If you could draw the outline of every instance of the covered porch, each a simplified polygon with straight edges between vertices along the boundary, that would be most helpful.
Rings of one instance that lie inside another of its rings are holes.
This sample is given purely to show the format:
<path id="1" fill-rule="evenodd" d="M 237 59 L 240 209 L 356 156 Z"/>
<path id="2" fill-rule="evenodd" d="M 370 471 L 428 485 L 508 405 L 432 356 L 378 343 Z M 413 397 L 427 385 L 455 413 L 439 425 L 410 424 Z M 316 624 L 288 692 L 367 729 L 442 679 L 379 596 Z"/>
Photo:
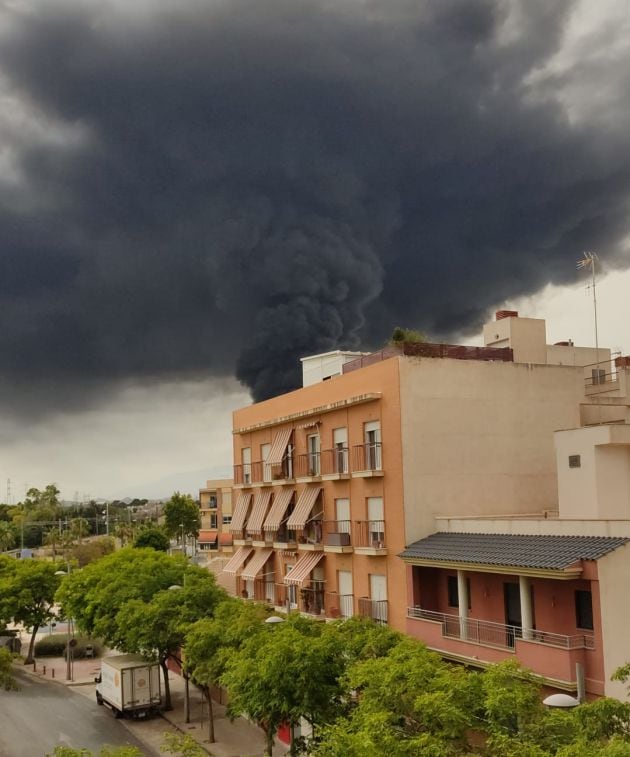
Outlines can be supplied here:
<path id="1" fill-rule="evenodd" d="M 604 681 L 597 559 L 621 545 L 626 540 L 601 537 L 527 536 L 487 534 L 438 533 L 412 544 L 400 556 L 407 564 L 408 607 L 406 624 L 408 633 L 447 657 L 483 666 L 515 655 L 520 664 L 536 673 L 552 686 L 571 691 L 577 687 L 576 663 L 584 670 L 587 691 L 593 694 L 603 694 Z"/>

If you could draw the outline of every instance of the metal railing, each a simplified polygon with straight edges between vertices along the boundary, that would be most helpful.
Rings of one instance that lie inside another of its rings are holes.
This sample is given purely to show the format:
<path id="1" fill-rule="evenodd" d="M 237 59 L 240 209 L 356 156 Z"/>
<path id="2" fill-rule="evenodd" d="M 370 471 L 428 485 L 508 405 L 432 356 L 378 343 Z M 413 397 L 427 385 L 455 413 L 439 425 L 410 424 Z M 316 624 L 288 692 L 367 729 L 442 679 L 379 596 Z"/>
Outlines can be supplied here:
<path id="1" fill-rule="evenodd" d="M 310 587 L 300 587 L 298 591 L 299 599 L 298 606 L 300 611 L 307 614 L 319 616 L 323 614 L 325 610 L 325 593 L 323 585 L 315 584 Z"/>
<path id="2" fill-rule="evenodd" d="M 351 520 L 333 520 L 331 521 L 323 521 L 324 543 L 327 546 L 343 547 L 352 545 L 351 524 Z"/>
<path id="3" fill-rule="evenodd" d="M 353 536 L 352 542 L 355 547 L 367 547 L 377 549 L 382 549 L 386 547 L 385 532 L 385 520 L 367 520 L 365 521 L 354 521 Z"/>
<path id="4" fill-rule="evenodd" d="M 286 543 L 297 543 L 297 534 L 295 530 L 289 529 L 287 528 L 286 524 L 281 524 L 280 528 L 275 532 L 266 532 L 272 534 L 273 534 L 273 542 Z"/>
<path id="5" fill-rule="evenodd" d="M 319 545 L 323 544 L 323 522 L 319 518 L 308 522 L 298 536 L 298 543 L 303 544 L 308 544 Z"/>
<path id="6" fill-rule="evenodd" d="M 382 442 L 371 442 L 353 446 L 353 471 L 378 471 L 382 470 Z"/>
<path id="7" fill-rule="evenodd" d="M 351 594 L 341 595 L 335 592 L 326 592 L 325 599 L 326 617 L 334 619 L 337 618 L 345 618 L 352 617 L 354 613 L 354 595 Z"/>
<path id="8" fill-rule="evenodd" d="M 594 649 L 594 638 L 589 635 L 581 634 L 567 635 L 533 629 L 522 629 L 521 627 L 468 618 L 461 618 L 457 615 L 443 613 L 416 607 L 408 607 L 407 617 L 441 623 L 442 627 L 442 636 L 450 638 L 454 638 L 484 646 L 507 648 L 514 648 L 516 639 L 534 642 L 553 647 L 567 649 Z"/>
<path id="9" fill-rule="evenodd" d="M 319 476 L 321 472 L 320 457 L 320 452 L 310 452 L 297 455 L 295 468 L 297 477 L 314 477 Z"/>
<path id="10" fill-rule="evenodd" d="M 358 613 L 360 616 L 370 618 L 376 622 L 383 625 L 387 624 L 388 620 L 388 600 L 374 600 L 363 597 L 358 599 Z"/>
<path id="11" fill-rule="evenodd" d="M 295 470 L 294 457 L 293 452 L 287 452 L 280 463 L 274 464 L 266 464 L 271 470 L 271 480 L 291 480 L 294 478 Z"/>
<path id="12" fill-rule="evenodd" d="M 321 453 L 321 471 L 323 475 L 342 474 L 349 474 L 349 449 L 346 447 L 336 447 L 338 448 L 323 450 Z"/>

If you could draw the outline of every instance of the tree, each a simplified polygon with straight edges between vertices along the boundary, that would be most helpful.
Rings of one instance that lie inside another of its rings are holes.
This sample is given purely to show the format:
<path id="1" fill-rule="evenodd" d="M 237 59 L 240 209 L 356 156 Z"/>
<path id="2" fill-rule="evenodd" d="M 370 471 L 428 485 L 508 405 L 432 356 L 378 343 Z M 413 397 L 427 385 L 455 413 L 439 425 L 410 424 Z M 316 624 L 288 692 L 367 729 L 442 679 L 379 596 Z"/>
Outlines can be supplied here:
<path id="1" fill-rule="evenodd" d="M 26 510 L 32 510 L 38 508 L 44 508 L 52 510 L 57 510 L 60 505 L 59 497 L 60 491 L 55 484 L 49 484 L 41 491 L 34 487 L 31 488 L 27 491 L 24 503 Z"/>
<path id="2" fill-rule="evenodd" d="M 0 648 L 0 687 L 6 691 L 18 689 L 12 671 L 13 667 L 13 659 L 11 654 L 7 648 Z"/>
<path id="3" fill-rule="evenodd" d="M 200 525 L 200 518 L 199 507 L 190 495 L 175 492 L 165 506 L 164 511 L 165 523 L 164 525 L 167 535 L 171 537 L 179 537 L 182 533 L 182 525 L 184 536 L 192 535 L 196 537 L 198 536 Z"/>
<path id="4" fill-rule="evenodd" d="M 73 539 L 77 539 L 81 544 L 82 539 L 90 534 L 90 524 L 86 519 L 82 518 L 75 518 L 71 521 L 70 528 L 70 532 L 73 538 Z"/>
<path id="5" fill-rule="evenodd" d="M 267 630 L 263 622 L 270 612 L 264 605 L 253 603 L 244 603 L 231 598 L 217 605 L 213 618 L 200 620 L 190 626 L 186 634 L 185 643 L 185 668 L 206 699 L 209 707 L 209 743 L 215 743 L 212 697 L 212 687 L 217 685 L 226 668 L 226 664 L 231 655 L 238 652 L 242 647 L 254 634 Z"/>
<path id="6" fill-rule="evenodd" d="M 79 628 L 85 632 L 103 639 L 106 644 L 125 652 L 138 652 L 159 660 L 163 671 L 168 707 L 170 702 L 166 661 L 182 645 L 186 626 L 201 618 L 211 615 L 213 608 L 227 595 L 216 583 L 213 574 L 195 566 L 190 566 L 182 556 L 173 557 L 151 549 L 139 549 L 128 547 L 87 566 L 83 570 L 65 577 L 57 596 L 67 617 L 74 617 Z M 178 591 L 169 590 L 171 586 L 183 587 Z"/>
<path id="7" fill-rule="evenodd" d="M 35 638 L 40 626 L 55 617 L 53 610 L 54 596 L 59 584 L 59 577 L 55 575 L 56 564 L 31 560 L 14 560 L 12 565 L 0 562 L 0 619 L 22 624 L 32 628 L 31 638 L 25 664 L 32 663 Z"/>
<path id="8" fill-rule="evenodd" d="M 0 551 L 6 551 L 12 548 L 15 543 L 15 532 L 13 527 L 7 521 L 0 521 Z"/>
<path id="9" fill-rule="evenodd" d="M 145 547 L 164 552 L 168 551 L 170 545 L 169 540 L 163 529 L 156 527 L 148 527 L 142 529 L 134 541 L 134 547 L 139 548 L 145 548 Z"/>
<path id="10" fill-rule="evenodd" d="M 53 559 L 56 555 L 56 546 L 62 543 L 62 535 L 58 527 L 52 527 L 46 534 L 42 542 L 52 548 L 52 553 Z"/>
<path id="11" fill-rule="evenodd" d="M 252 637 L 237 654 L 231 656 L 220 682 L 227 687 L 229 695 L 228 713 L 233 717 L 245 713 L 264 730 L 266 741 L 266 754 L 272 755 L 274 735 L 282 723 L 289 723 L 292 729 L 304 716 L 314 727 L 334 719 L 340 695 L 338 678 L 341 671 L 330 657 L 330 649 L 327 641 L 323 641 L 316 624 L 311 621 L 306 634 L 302 630 L 307 624 L 302 618 L 295 623 L 286 622 Z"/>
<path id="12" fill-rule="evenodd" d="M 393 331 L 390 340 L 390 345 L 397 346 L 406 343 L 421 343 L 426 341 L 425 335 L 421 332 L 417 330 L 397 326 Z"/>

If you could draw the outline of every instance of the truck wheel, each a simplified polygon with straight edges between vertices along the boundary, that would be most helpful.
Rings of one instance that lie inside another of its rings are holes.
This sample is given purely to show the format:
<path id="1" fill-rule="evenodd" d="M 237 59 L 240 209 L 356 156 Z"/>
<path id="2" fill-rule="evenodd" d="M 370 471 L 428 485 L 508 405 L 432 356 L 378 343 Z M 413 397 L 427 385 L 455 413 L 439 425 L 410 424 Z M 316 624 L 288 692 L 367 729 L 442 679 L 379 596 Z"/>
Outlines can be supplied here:
<path id="1" fill-rule="evenodd" d="M 97 704 L 102 706 L 103 704 L 103 699 L 100 693 L 98 692 L 96 692 L 96 700 Z"/>
<path id="2" fill-rule="evenodd" d="M 117 709 L 118 708 L 113 708 L 114 717 L 117 719 L 121 719 L 123 717 L 123 713 L 122 711 Z"/>

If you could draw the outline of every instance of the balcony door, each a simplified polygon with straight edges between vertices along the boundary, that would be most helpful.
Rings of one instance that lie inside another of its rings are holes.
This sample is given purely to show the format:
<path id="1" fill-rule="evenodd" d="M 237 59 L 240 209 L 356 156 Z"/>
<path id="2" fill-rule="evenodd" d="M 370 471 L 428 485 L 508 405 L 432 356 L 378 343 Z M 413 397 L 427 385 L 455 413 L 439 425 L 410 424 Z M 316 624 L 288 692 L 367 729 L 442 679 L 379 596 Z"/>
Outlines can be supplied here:
<path id="1" fill-rule="evenodd" d="M 384 545 L 384 516 L 383 501 L 382 497 L 369 497 L 367 500 L 368 524 L 368 529 L 370 541 L 370 546 L 381 549 Z"/>
<path id="2" fill-rule="evenodd" d="M 263 464 L 263 482 L 272 482 L 272 474 L 271 465 L 266 462 L 270 452 L 271 448 L 271 444 L 267 443 L 268 444 L 262 444 L 260 448 L 261 456 L 261 460 Z"/>
<path id="3" fill-rule="evenodd" d="M 509 627 L 507 631 L 507 640 L 508 646 L 513 647 L 515 637 L 521 637 L 522 621 L 519 583 L 509 583 L 504 583 L 504 595 L 505 623 Z"/>
<path id="4" fill-rule="evenodd" d="M 347 498 L 340 498 L 335 499 L 336 521 L 336 531 L 339 533 L 350 533 L 350 500 Z"/>
<path id="5" fill-rule="evenodd" d="M 353 587 L 352 572 L 348 571 L 338 570 L 337 574 L 339 601 L 339 608 L 341 617 L 351 617 L 353 614 Z"/>
<path id="6" fill-rule="evenodd" d="M 337 428 L 333 430 L 334 460 L 334 473 L 348 473 L 348 460 L 347 445 L 348 441 L 347 432 L 347 428 L 343 427 L 344 428 Z"/>
<path id="7" fill-rule="evenodd" d="M 312 476 L 316 476 L 320 475 L 320 437 L 318 433 L 307 437 L 308 461 L 308 475 Z"/>
<path id="8" fill-rule="evenodd" d="M 371 470 L 381 470 L 381 430 L 379 421 L 367 422 L 364 427 L 365 455 L 366 469 Z"/>

